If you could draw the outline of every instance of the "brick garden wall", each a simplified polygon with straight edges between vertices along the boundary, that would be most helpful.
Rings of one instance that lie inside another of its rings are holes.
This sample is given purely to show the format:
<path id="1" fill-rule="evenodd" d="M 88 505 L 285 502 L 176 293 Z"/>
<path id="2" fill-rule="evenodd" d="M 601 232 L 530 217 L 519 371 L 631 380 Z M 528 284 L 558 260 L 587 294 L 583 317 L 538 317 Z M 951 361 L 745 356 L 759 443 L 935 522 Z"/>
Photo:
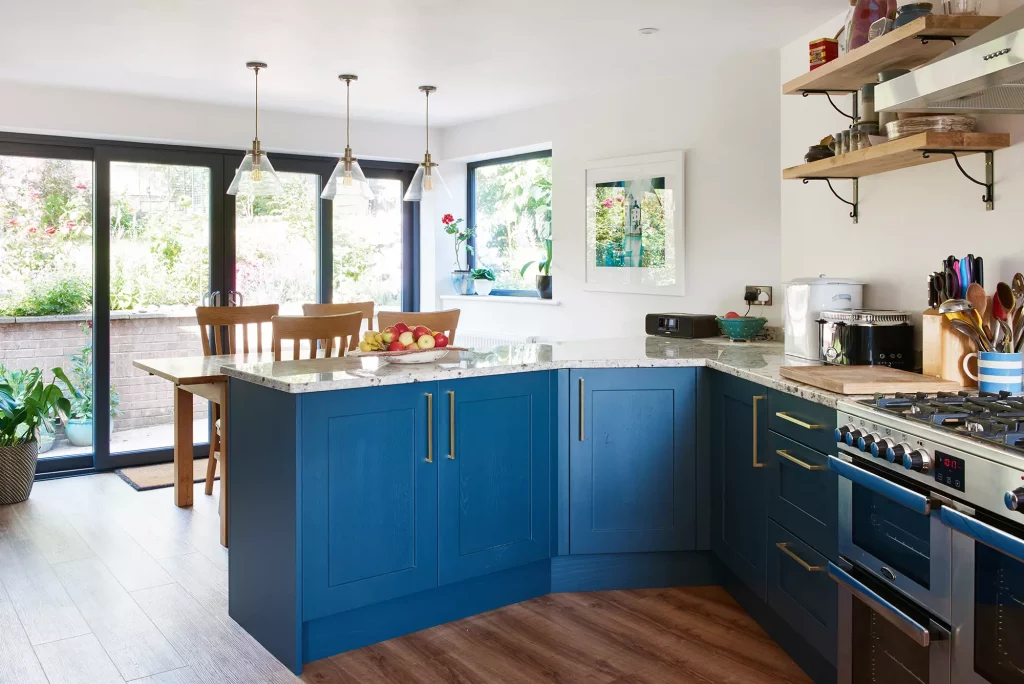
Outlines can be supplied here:
<path id="1" fill-rule="evenodd" d="M 173 393 L 171 383 L 138 370 L 132 366 L 133 359 L 202 355 L 202 347 L 195 315 L 189 312 L 171 313 L 128 313 L 116 312 L 111 315 L 111 382 L 120 395 L 120 408 L 124 413 L 114 420 L 114 431 L 171 423 L 173 419 Z M 87 344 L 91 330 L 82 331 L 90 317 L 85 315 L 38 317 L 0 318 L 0 362 L 9 368 L 22 369 L 37 366 L 48 370 L 54 367 L 70 368 L 70 358 Z M 197 399 L 195 403 L 195 418 L 206 418 L 207 402 Z"/>

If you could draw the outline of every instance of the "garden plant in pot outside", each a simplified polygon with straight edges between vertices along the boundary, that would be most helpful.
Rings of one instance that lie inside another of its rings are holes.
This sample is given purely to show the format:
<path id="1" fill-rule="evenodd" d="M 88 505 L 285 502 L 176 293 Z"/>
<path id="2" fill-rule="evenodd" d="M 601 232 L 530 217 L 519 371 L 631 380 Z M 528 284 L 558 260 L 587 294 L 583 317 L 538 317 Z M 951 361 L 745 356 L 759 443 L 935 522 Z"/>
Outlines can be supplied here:
<path id="1" fill-rule="evenodd" d="M 73 387 L 61 368 L 52 369 L 55 379 L 48 384 L 43 381 L 43 372 L 37 368 L 27 371 L 16 386 L 8 382 L 10 374 L 0 366 L 0 449 L 0 505 L 22 502 L 28 498 L 32 489 L 38 452 L 38 437 L 42 427 L 53 432 L 53 419 L 58 415 L 65 417 L 71 408 L 70 402 L 56 382 L 59 378 L 68 388 Z"/>
<path id="2" fill-rule="evenodd" d="M 71 398 L 69 418 L 65 422 L 65 436 L 72 445 L 78 447 L 93 446 L 93 396 L 92 347 L 90 343 L 79 352 L 71 357 L 71 374 L 75 386 L 68 385 L 68 392 Z M 119 394 L 111 385 L 109 398 L 110 406 L 110 431 L 113 432 L 113 418 L 122 413 L 118 408 L 120 399 Z"/>

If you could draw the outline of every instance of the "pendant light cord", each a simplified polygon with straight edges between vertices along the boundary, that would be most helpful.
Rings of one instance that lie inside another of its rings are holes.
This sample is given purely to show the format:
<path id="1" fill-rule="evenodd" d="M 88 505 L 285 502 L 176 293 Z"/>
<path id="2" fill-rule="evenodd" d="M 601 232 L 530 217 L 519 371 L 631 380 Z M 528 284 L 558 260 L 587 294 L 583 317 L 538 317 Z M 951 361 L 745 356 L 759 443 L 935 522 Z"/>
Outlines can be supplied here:
<path id="1" fill-rule="evenodd" d="M 429 101 L 430 91 L 425 91 L 426 99 L 426 153 L 429 154 Z"/>
<path id="2" fill-rule="evenodd" d="M 259 69 L 257 66 L 254 70 L 255 74 L 255 139 L 259 140 L 258 139 L 258 79 Z"/>
<path id="3" fill-rule="evenodd" d="M 346 78 L 346 148 L 350 147 L 350 89 L 351 81 Z"/>

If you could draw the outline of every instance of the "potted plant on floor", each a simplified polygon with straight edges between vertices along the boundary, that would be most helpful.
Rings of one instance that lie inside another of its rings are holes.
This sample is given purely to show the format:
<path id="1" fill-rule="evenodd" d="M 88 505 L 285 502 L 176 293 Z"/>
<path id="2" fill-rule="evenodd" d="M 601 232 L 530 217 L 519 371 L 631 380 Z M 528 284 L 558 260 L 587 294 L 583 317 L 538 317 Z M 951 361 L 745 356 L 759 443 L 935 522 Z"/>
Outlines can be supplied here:
<path id="1" fill-rule="evenodd" d="M 538 261 L 531 261 L 524 264 L 521 270 L 521 276 L 525 276 L 526 272 L 536 263 L 539 272 L 536 278 L 536 288 L 541 298 L 550 300 L 552 297 L 552 278 L 550 274 L 550 269 L 552 261 L 552 239 L 548 237 L 543 240 L 545 249 L 545 259 Z"/>
<path id="2" fill-rule="evenodd" d="M 494 272 L 488 268 L 477 268 L 472 271 L 472 275 L 475 293 L 482 296 L 489 295 L 493 287 L 494 282 L 496 279 Z"/>
<path id="3" fill-rule="evenodd" d="M 0 504 L 12 504 L 26 500 L 30 495 L 34 481 L 35 469 L 38 456 L 38 440 L 40 431 L 43 427 L 53 432 L 52 416 L 57 415 L 65 416 L 70 410 L 70 403 L 55 380 L 60 379 L 68 388 L 72 386 L 61 368 L 53 368 L 55 379 L 48 384 L 43 381 L 43 373 L 38 367 L 25 372 L 16 386 L 0 379 Z"/>
<path id="4" fill-rule="evenodd" d="M 71 356 L 71 374 L 74 384 L 74 388 L 69 384 L 70 402 L 70 416 L 65 422 L 65 436 L 73 446 L 86 447 L 93 445 L 93 392 L 92 347 L 91 341 L 77 354 Z M 119 409 L 119 394 L 112 385 L 109 392 L 110 411 L 110 431 L 113 432 L 113 418 L 121 413 Z"/>
<path id="5" fill-rule="evenodd" d="M 465 295 L 473 294 L 473 274 L 468 268 L 463 268 L 461 263 L 462 247 L 464 243 L 468 261 L 468 254 L 472 253 L 473 249 L 468 243 L 469 238 L 473 236 L 473 230 L 461 230 L 462 218 L 456 219 L 449 213 L 442 216 L 442 222 L 446 234 L 454 236 L 454 245 L 456 257 L 455 268 L 451 274 L 451 281 L 456 294 Z"/>

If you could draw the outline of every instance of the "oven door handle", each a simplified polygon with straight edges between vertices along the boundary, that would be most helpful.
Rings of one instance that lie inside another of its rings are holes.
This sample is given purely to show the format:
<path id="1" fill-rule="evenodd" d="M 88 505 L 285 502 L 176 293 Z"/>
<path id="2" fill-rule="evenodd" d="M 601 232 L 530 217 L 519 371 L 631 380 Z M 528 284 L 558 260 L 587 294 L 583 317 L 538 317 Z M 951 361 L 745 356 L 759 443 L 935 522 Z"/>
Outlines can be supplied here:
<path id="1" fill-rule="evenodd" d="M 889 480 L 830 455 L 828 459 L 828 468 L 839 475 L 880 495 L 890 499 L 922 515 L 928 516 L 931 511 L 931 502 L 928 497 L 901 486 Z"/>
<path id="2" fill-rule="evenodd" d="M 987 524 L 975 518 L 943 505 L 940 512 L 940 518 L 943 524 L 972 539 L 988 546 L 1020 562 L 1024 562 L 1024 541 L 1014 536 Z"/>
<path id="3" fill-rule="evenodd" d="M 933 640 L 941 640 L 948 639 L 949 635 L 940 629 L 932 629 L 919 623 L 876 592 L 830 561 L 828 567 L 828 575 L 841 587 L 866 604 L 877 614 L 885 619 L 920 646 L 927 648 Z"/>

